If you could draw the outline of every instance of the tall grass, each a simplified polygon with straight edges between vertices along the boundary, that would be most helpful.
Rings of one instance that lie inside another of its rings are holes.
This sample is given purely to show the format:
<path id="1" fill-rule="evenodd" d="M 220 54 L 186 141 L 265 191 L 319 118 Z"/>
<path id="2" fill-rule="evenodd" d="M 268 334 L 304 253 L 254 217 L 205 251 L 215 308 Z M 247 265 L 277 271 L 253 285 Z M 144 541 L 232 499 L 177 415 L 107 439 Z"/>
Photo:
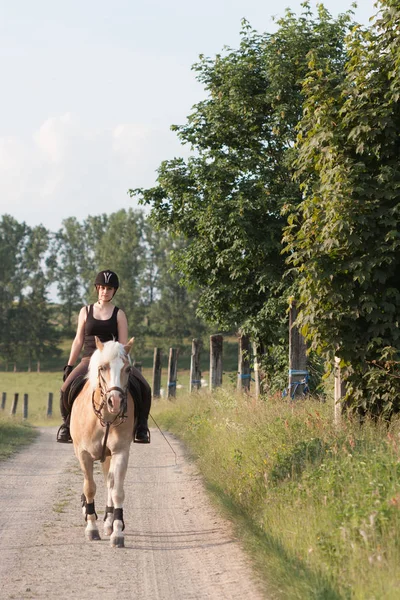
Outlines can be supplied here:
<path id="1" fill-rule="evenodd" d="M 400 597 L 400 424 L 398 419 L 389 426 L 367 423 L 362 427 L 346 420 L 339 429 L 332 424 L 333 407 L 316 401 L 287 402 L 279 398 L 257 401 L 222 389 L 213 395 L 203 393 L 182 397 L 173 403 L 162 401 L 152 408 L 157 420 L 184 440 L 197 460 L 209 486 L 234 516 L 253 551 L 256 561 L 279 596 L 286 598 L 309 599 L 313 598 L 396 599 Z"/>

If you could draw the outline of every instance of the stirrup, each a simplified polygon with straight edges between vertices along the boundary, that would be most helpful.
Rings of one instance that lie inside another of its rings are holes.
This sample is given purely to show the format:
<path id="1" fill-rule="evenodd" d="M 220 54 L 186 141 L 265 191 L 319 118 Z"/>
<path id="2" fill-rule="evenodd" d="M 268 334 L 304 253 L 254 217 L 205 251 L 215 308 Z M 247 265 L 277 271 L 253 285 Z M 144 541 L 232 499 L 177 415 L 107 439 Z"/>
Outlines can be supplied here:
<path id="1" fill-rule="evenodd" d="M 56 437 L 57 442 L 62 443 L 72 443 L 73 441 L 71 437 L 69 427 L 65 424 L 63 423 L 58 430 L 57 435 L 57 439 Z"/>
<path id="2" fill-rule="evenodd" d="M 133 439 L 134 443 L 148 444 L 151 440 L 150 432 L 147 426 L 143 425 L 139 425 L 136 429 L 134 433 Z"/>

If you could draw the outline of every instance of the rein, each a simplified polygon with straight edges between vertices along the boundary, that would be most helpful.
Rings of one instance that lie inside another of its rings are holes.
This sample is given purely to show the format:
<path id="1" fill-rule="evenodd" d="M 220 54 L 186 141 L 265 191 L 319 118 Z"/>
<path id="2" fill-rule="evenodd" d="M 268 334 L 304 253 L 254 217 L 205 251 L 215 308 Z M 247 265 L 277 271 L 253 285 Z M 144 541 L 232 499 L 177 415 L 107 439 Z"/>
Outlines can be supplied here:
<path id="1" fill-rule="evenodd" d="M 100 390 L 101 403 L 97 407 L 95 400 L 95 394 L 96 390 L 93 390 L 92 395 L 92 406 L 95 414 L 99 420 L 102 427 L 106 428 L 104 439 L 102 447 L 102 452 L 100 460 L 103 464 L 105 460 L 106 446 L 108 438 L 110 426 L 117 426 L 123 423 L 127 418 L 126 409 L 127 411 L 127 385 L 125 390 L 117 386 L 107 388 L 107 383 L 101 373 L 100 367 L 98 373 L 98 387 Z M 103 417 L 102 411 L 106 405 L 107 395 L 113 391 L 118 391 L 122 397 L 121 408 L 119 412 L 112 421 L 105 421 Z"/>

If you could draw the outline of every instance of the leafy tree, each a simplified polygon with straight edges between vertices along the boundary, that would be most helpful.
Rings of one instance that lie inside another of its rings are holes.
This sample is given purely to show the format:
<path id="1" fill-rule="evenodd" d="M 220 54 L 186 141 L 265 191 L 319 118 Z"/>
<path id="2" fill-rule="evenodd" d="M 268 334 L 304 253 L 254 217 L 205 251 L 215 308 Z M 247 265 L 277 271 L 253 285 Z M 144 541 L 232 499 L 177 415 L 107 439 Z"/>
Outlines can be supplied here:
<path id="1" fill-rule="evenodd" d="M 117 272 L 120 279 L 120 286 L 117 303 L 126 313 L 131 331 L 138 332 L 143 331 L 144 311 L 142 299 L 141 278 L 146 262 L 146 251 L 144 241 L 144 217 L 142 212 L 130 209 L 112 213 L 108 218 L 107 226 L 102 236 L 97 238 L 97 243 L 95 247 L 95 263 L 96 267 L 92 274 L 92 282 L 97 271 L 108 268 Z"/>
<path id="2" fill-rule="evenodd" d="M 196 315 L 199 294 L 198 290 L 189 290 L 180 283 L 181 275 L 174 267 L 172 256 L 186 245 L 182 238 L 174 239 L 168 234 L 158 234 L 157 253 L 157 286 L 155 296 L 148 312 L 148 319 L 150 324 L 150 331 L 167 339 L 169 344 L 181 344 L 186 337 L 201 337 L 206 331 L 205 323 Z"/>
<path id="3" fill-rule="evenodd" d="M 24 276 L 24 294 L 19 300 L 18 313 L 24 322 L 20 339 L 23 344 L 23 355 L 27 355 L 30 365 L 32 358 L 39 363 L 46 356 L 53 356 L 58 354 L 57 343 L 60 337 L 52 321 L 52 313 L 48 301 L 48 288 L 52 281 L 47 272 L 47 263 L 50 240 L 50 232 L 41 225 L 29 229 L 25 244 L 22 265 Z"/>
<path id="4" fill-rule="evenodd" d="M 46 275 L 50 234 L 43 226 L 31 228 L 24 223 L 20 223 L 5 214 L 1 221 L 0 253 L 1 251 L 1 323 L 2 331 L 0 351 L 5 361 L 10 362 L 38 360 L 47 355 L 56 354 L 57 329 L 52 325 L 50 310 L 47 300 L 47 290 L 52 280 Z"/>
<path id="5" fill-rule="evenodd" d="M 259 34 L 243 23 L 241 44 L 238 50 L 228 49 L 226 53 L 213 59 L 202 57 L 194 67 L 199 81 L 204 84 L 208 97 L 195 106 L 185 125 L 173 127 L 183 144 L 189 144 L 194 150 L 187 162 L 180 158 L 162 162 L 158 172 L 158 186 L 145 190 L 131 190 L 132 195 L 140 195 L 142 202 L 152 206 L 152 218 L 159 228 L 184 236 L 189 243 L 174 256 L 185 286 L 198 285 L 202 291 L 197 312 L 221 329 L 241 329 L 264 341 L 266 349 L 286 343 L 287 335 L 286 309 L 293 281 L 281 252 L 281 238 L 286 219 L 282 214 L 283 207 L 299 204 L 302 198 L 298 184 L 293 181 L 295 151 L 296 127 L 302 114 L 303 94 L 301 82 L 307 72 L 307 53 L 316 47 L 341 70 L 345 59 L 344 38 L 350 24 L 350 15 L 342 15 L 335 21 L 321 5 L 317 18 L 312 15 L 309 4 L 305 2 L 303 14 L 298 18 L 288 10 L 279 23 L 275 34 Z"/>
<path id="6" fill-rule="evenodd" d="M 331 362 L 334 354 L 340 357 L 348 378 L 348 401 L 362 413 L 385 414 L 400 410 L 400 376 L 397 359 L 400 346 L 399 316 L 400 312 L 400 167 L 399 163 L 400 147 L 400 37 L 400 8 L 398 0 L 381 0 L 379 16 L 368 30 L 354 29 L 348 40 L 348 59 L 344 74 L 338 74 L 335 62 L 315 49 L 310 57 L 309 72 L 304 84 L 305 108 L 298 139 L 297 177 L 302 186 L 304 197 L 297 214 L 293 214 L 285 237 L 291 261 L 297 268 L 300 276 L 298 283 L 302 305 L 299 317 L 303 332 L 313 346 Z"/>
<path id="7" fill-rule="evenodd" d="M 64 220 L 62 224 L 62 228 L 56 233 L 55 240 L 55 249 L 57 256 L 57 264 L 55 270 L 55 276 L 57 283 L 57 289 L 63 312 L 67 329 L 71 329 L 71 322 L 72 316 L 83 303 L 82 297 L 84 288 L 82 278 L 82 271 L 84 268 L 86 260 L 86 238 L 83 225 L 79 223 L 75 217 L 71 217 Z"/>
<path id="8" fill-rule="evenodd" d="M 84 235 L 84 247 L 81 259 L 81 273 L 82 285 L 84 289 L 85 300 L 88 304 L 93 297 L 93 282 L 96 274 L 102 267 L 98 266 L 103 263 L 104 253 L 101 249 L 103 236 L 104 236 L 109 225 L 109 216 L 105 214 L 100 215 L 89 216 L 82 222 L 82 228 Z"/>
<path id="9" fill-rule="evenodd" d="M 0 326 L 3 333 L 2 338 L 3 343 L 6 336 L 7 314 L 13 303 L 15 298 L 21 293 L 23 286 L 23 279 L 21 269 L 23 251 L 27 229 L 25 223 L 20 224 L 12 217 L 8 215 L 2 215 L 0 222 Z"/>

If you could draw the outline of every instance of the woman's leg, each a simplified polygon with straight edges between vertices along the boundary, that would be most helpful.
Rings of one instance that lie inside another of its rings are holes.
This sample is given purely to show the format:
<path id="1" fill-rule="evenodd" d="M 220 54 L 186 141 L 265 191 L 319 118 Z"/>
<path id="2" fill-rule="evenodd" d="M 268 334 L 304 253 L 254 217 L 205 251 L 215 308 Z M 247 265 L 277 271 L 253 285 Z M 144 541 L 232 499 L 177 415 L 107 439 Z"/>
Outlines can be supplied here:
<path id="1" fill-rule="evenodd" d="M 151 388 L 147 381 L 139 370 L 132 366 L 129 378 L 129 388 L 133 397 L 135 406 L 135 419 L 134 442 L 139 443 L 150 443 L 150 434 L 148 426 L 148 419 L 151 406 L 151 399 L 152 397 Z"/>
<path id="2" fill-rule="evenodd" d="M 84 358 L 70 374 L 62 385 L 60 392 L 60 411 L 63 422 L 57 433 L 57 441 L 61 443 L 71 443 L 72 439 L 70 435 L 69 427 L 70 415 L 72 406 L 69 403 L 69 392 L 72 384 L 79 376 L 83 376 L 87 374 L 89 363 L 89 358 Z"/>

